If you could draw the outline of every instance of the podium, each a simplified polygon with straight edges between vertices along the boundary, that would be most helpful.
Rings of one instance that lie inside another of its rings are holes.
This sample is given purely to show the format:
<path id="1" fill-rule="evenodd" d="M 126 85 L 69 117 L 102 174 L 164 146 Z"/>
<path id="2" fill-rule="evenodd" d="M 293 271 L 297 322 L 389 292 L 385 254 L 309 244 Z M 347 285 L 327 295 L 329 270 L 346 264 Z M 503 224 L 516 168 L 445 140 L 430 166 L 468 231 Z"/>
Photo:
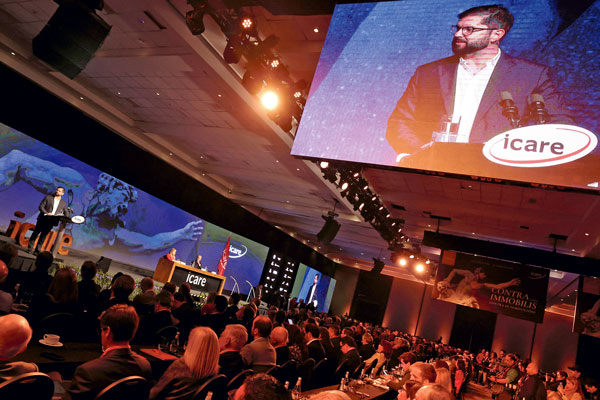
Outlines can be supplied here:
<path id="1" fill-rule="evenodd" d="M 191 267 L 183 263 L 176 261 L 171 261 L 162 256 L 158 262 L 153 277 L 154 280 L 162 283 L 171 282 L 179 286 L 184 283 L 190 284 L 192 290 L 203 292 L 216 292 L 221 295 L 225 283 L 226 277 Z"/>

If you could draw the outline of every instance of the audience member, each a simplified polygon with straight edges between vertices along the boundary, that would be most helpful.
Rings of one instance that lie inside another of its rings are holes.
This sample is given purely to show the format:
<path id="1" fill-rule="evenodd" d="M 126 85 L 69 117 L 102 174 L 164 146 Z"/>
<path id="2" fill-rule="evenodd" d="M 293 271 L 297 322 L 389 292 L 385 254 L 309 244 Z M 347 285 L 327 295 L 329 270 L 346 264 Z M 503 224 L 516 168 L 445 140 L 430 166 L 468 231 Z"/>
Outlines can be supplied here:
<path id="1" fill-rule="evenodd" d="M 214 331 L 206 327 L 197 327 L 191 331 L 186 349 L 182 357 L 174 361 L 168 368 L 150 392 L 149 400 L 167 399 L 192 397 L 198 387 L 208 379 L 218 374 L 219 366 L 219 346 L 217 337 Z"/>
<path id="2" fill-rule="evenodd" d="M 140 322 L 140 328 L 135 340 L 141 343 L 151 344 L 155 343 L 157 339 L 156 335 L 159 330 L 166 327 L 174 325 L 178 323 L 172 315 L 171 310 L 174 300 L 173 295 L 167 291 L 162 291 L 156 295 L 156 301 L 154 307 L 154 312 L 142 318 Z"/>
<path id="3" fill-rule="evenodd" d="M 38 296 L 34 298 L 28 311 L 28 320 L 35 326 L 43 318 L 52 314 L 59 313 L 69 313 L 74 315 L 78 313 L 78 290 L 75 273 L 71 268 L 66 267 L 58 269 L 51 282 L 48 292 L 45 296 Z"/>
<path id="4" fill-rule="evenodd" d="M 217 295 L 214 301 L 215 309 L 213 313 L 207 314 L 200 317 L 199 325 L 203 326 L 207 326 L 213 329 L 219 336 L 223 331 L 228 321 L 227 315 L 225 313 L 227 306 L 227 298 L 221 295 Z"/>
<path id="5" fill-rule="evenodd" d="M 4 291 L 0 289 L 0 315 L 9 313 L 11 310 L 13 302 L 13 298 L 12 294 Z M 0 284 L 4 283 L 8 277 L 9 271 L 7 266 L 4 261 L 0 260 Z"/>
<path id="6" fill-rule="evenodd" d="M 236 319 L 236 313 L 238 312 L 239 308 L 238 304 L 240 300 L 240 296 L 238 292 L 233 292 L 230 296 L 228 300 L 228 306 L 226 312 L 227 318 L 231 321 L 235 321 Z"/>
<path id="7" fill-rule="evenodd" d="M 584 381 L 584 387 L 586 391 L 588 394 L 588 400 L 600 400 L 600 398 L 598 390 L 598 384 L 596 380 L 588 377 Z"/>
<path id="8" fill-rule="evenodd" d="M 341 351 L 343 355 L 340 360 L 340 365 L 345 362 L 346 366 L 346 370 L 352 374 L 360 365 L 361 361 L 360 356 L 356 348 L 356 344 L 353 338 L 349 335 L 344 336 L 340 339 Z"/>
<path id="9" fill-rule="evenodd" d="M 296 325 L 287 325 L 288 334 L 288 338 L 290 358 L 294 360 L 299 364 L 308 358 L 308 350 L 306 344 L 306 340 L 300 328 Z"/>
<path id="10" fill-rule="evenodd" d="M 362 344 L 359 350 L 359 354 L 363 360 L 369 359 L 376 351 L 373 345 L 373 339 L 372 335 L 368 333 L 363 333 L 361 339 Z"/>
<path id="11" fill-rule="evenodd" d="M 276 364 L 281 365 L 288 361 L 290 358 L 288 343 L 288 332 L 286 328 L 280 326 L 274 328 L 270 336 L 270 341 L 271 345 L 275 348 L 276 354 Z"/>
<path id="12" fill-rule="evenodd" d="M 544 383 L 538 375 L 539 371 L 538 365 L 532 362 L 526 366 L 526 376 L 520 384 L 518 393 L 517 394 L 517 399 L 522 400 L 546 400 L 547 397 L 546 390 Z"/>
<path id="13" fill-rule="evenodd" d="M 342 391 L 338 390 L 328 390 L 326 391 L 322 391 L 309 397 L 310 400 L 351 400 L 351 399 L 347 394 Z"/>
<path id="14" fill-rule="evenodd" d="M 329 330 L 322 326 L 319 327 L 320 337 L 320 341 L 322 346 L 325 351 L 325 356 L 329 361 L 333 365 L 337 365 L 337 352 L 334 348 L 331 342 L 329 335 Z"/>
<path id="15" fill-rule="evenodd" d="M 380 343 L 377 349 L 376 353 L 371 357 L 365 360 L 365 367 L 363 371 L 364 373 L 370 367 L 375 364 L 372 368 L 371 373 L 373 375 L 377 375 L 391 355 L 392 351 L 392 344 L 386 340 L 385 340 Z"/>
<path id="16" fill-rule="evenodd" d="M 210 314 L 216 311 L 215 300 L 217 296 L 217 292 L 210 292 L 207 296 L 206 302 L 201 308 L 201 314 L 203 315 Z"/>
<path id="17" fill-rule="evenodd" d="M 34 263 L 35 267 L 34 271 L 29 273 L 23 274 L 23 278 L 19 291 L 25 293 L 33 302 L 33 299 L 45 296 L 53 279 L 49 274 L 49 270 L 55 260 L 51 252 L 43 251 L 38 254 Z"/>
<path id="18" fill-rule="evenodd" d="M 186 301 L 184 295 L 178 291 L 174 296 L 172 311 L 172 315 L 175 319 L 179 321 L 178 326 L 181 336 L 182 342 L 185 342 L 191 330 L 195 325 L 196 317 L 196 311 L 192 305 Z"/>
<path id="19" fill-rule="evenodd" d="M 143 357 L 133 352 L 130 347 L 129 343 L 135 334 L 139 323 L 138 315 L 132 306 L 122 304 L 113 306 L 102 313 L 100 319 L 102 347 L 104 351 L 101 357 L 87 362 L 77 367 L 71 384 L 67 390 L 66 399 L 93 399 L 103 388 L 120 379 L 129 376 L 141 376 L 147 379 L 151 379 L 151 368 L 149 362 Z"/>
<path id="20" fill-rule="evenodd" d="M 558 392 L 561 396 L 562 400 L 583 400 L 584 398 L 580 383 L 576 376 L 568 376 L 565 383 L 564 388 L 562 385 L 558 387 Z"/>
<path id="21" fill-rule="evenodd" d="M 409 367 L 410 372 L 411 380 L 415 380 L 423 385 L 434 384 L 436 379 L 436 374 L 435 369 L 433 365 L 422 362 L 417 362 L 413 364 Z"/>
<path id="22" fill-rule="evenodd" d="M 119 271 L 119 272 L 115 273 L 112 278 L 110 287 L 102 290 L 101 291 L 98 298 L 99 300 L 99 308 L 100 310 L 104 310 L 108 307 L 108 303 L 112 295 L 112 290 L 114 286 L 116 281 L 120 276 L 124 275 L 123 273 Z"/>
<path id="23" fill-rule="evenodd" d="M 236 390 L 233 400 L 291 400 L 291 394 L 278 380 L 271 376 L 263 373 L 258 373 L 247 378 L 239 389 Z"/>
<path id="24" fill-rule="evenodd" d="M 443 368 L 435 368 L 436 374 L 436 379 L 435 383 L 445 388 L 451 393 L 453 393 L 454 389 L 454 387 L 449 369 Z"/>
<path id="25" fill-rule="evenodd" d="M 188 282 L 184 282 L 179 288 L 177 292 L 177 293 L 181 293 L 184 297 L 186 302 L 189 304 L 193 307 L 194 303 L 193 299 L 191 295 L 191 286 Z"/>
<path id="26" fill-rule="evenodd" d="M 454 397 L 451 392 L 447 390 L 444 386 L 435 384 L 428 384 L 418 389 L 415 396 L 415 400 L 454 400 Z"/>
<path id="27" fill-rule="evenodd" d="M 254 319 L 252 330 L 252 334 L 255 339 L 250 343 L 244 346 L 241 351 L 241 355 L 246 365 L 258 372 L 264 372 L 276 364 L 276 351 L 270 343 L 268 339 L 272 329 L 272 322 L 265 316 L 259 316 Z"/>
<path id="28" fill-rule="evenodd" d="M 29 372 L 38 372 L 37 364 L 21 362 L 7 362 L 25 350 L 32 336 L 32 330 L 27 320 L 22 316 L 15 314 L 11 314 L 0 317 L 0 382 Z"/>
<path id="29" fill-rule="evenodd" d="M 173 295 L 175 294 L 177 290 L 177 286 L 175 283 L 171 282 L 166 282 L 163 286 L 161 291 L 165 291 L 169 292 Z"/>
<path id="30" fill-rule="evenodd" d="M 319 339 L 320 335 L 319 329 L 317 325 L 313 323 L 307 323 L 304 328 L 308 351 L 308 357 L 314 359 L 316 364 L 320 361 L 325 358 L 325 351 Z"/>
<path id="31" fill-rule="evenodd" d="M 154 310 L 154 308 L 156 301 L 156 294 L 154 291 L 154 282 L 152 278 L 148 277 L 144 277 L 140 282 L 140 287 L 141 293 L 135 296 L 133 300 L 133 305 L 138 313 L 140 317 L 151 314 Z"/>
<path id="32" fill-rule="evenodd" d="M 240 308 L 236 314 L 236 318 L 238 323 L 242 324 L 247 330 L 249 336 L 249 340 L 251 339 L 250 335 L 251 335 L 252 326 L 256 313 L 254 309 L 249 305 L 246 305 Z"/>
<path id="33" fill-rule="evenodd" d="M 97 265 L 92 261 L 86 261 L 82 264 L 80 272 L 82 278 L 78 283 L 78 299 L 79 307 L 83 312 L 87 312 L 93 315 L 97 316 L 98 310 L 98 297 L 102 288 L 96 283 L 94 279 L 97 273 Z"/>
<path id="34" fill-rule="evenodd" d="M 240 353 L 241 349 L 246 345 L 248 336 L 246 329 L 243 325 L 237 324 L 227 325 L 219 339 L 219 344 L 220 352 L 219 359 L 220 373 L 225 374 L 230 380 L 245 368 L 245 365 Z"/>

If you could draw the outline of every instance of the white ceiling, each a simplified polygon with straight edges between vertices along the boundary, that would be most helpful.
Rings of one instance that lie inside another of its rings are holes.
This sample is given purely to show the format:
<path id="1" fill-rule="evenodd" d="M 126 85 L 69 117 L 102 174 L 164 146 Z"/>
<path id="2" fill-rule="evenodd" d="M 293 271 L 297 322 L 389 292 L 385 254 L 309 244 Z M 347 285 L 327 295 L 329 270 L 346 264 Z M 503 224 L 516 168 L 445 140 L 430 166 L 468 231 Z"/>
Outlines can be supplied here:
<path id="1" fill-rule="evenodd" d="M 31 50 L 31 40 L 43 28 L 58 6 L 51 0 L 0 0 L 0 60 L 72 104 L 139 146 L 152 152 L 228 198 L 331 258 L 353 267 L 371 269 L 373 257 L 381 257 L 389 263 L 387 244 L 352 208 L 333 185 L 323 180 L 316 164 L 289 156 L 294 136 L 283 131 L 270 120 L 255 98 L 247 93 L 240 83 L 243 65 L 226 65 L 221 58 L 225 37 L 211 19 L 205 17 L 206 31 L 201 37 L 190 34 L 182 15 L 190 9 L 185 0 L 105 0 L 105 9 L 98 14 L 113 27 L 102 47 L 81 74 L 72 81 L 35 58 Z M 550 250 L 553 244 L 547 235 L 554 233 L 568 236 L 568 241 L 558 243 L 558 252 L 600 258 L 600 198 L 594 194 L 571 193 L 425 175 L 370 169 L 365 174 L 374 191 L 382 197 L 393 216 L 407 220 L 404 231 L 414 242 L 419 243 L 426 229 L 435 230 L 436 222 L 428 216 L 432 214 L 451 218 L 451 222 L 441 222 L 440 232 Z M 274 33 L 281 39 L 276 51 L 296 79 L 311 81 L 331 16 L 273 16 L 260 7 L 252 7 L 262 37 Z M 317 243 L 316 234 L 324 224 L 321 216 L 333 207 L 334 198 L 342 203 L 337 210 L 342 226 L 334 241 L 328 246 Z M 398 266 L 387 265 L 383 273 L 412 279 L 411 275 Z M 437 250 L 424 248 L 428 256 L 435 256 Z M 405 211 L 392 208 L 392 204 L 403 206 Z M 560 280 L 566 284 L 571 276 Z"/>

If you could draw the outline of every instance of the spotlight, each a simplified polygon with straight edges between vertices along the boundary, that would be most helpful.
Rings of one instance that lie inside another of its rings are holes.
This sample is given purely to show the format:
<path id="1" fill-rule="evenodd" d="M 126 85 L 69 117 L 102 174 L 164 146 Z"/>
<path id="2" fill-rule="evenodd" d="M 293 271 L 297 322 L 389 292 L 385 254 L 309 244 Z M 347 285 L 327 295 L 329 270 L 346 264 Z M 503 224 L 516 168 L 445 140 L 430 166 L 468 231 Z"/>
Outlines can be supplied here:
<path id="1" fill-rule="evenodd" d="M 402 266 L 406 266 L 408 262 L 406 259 L 407 258 L 400 258 L 399 263 Z"/>
<path id="2" fill-rule="evenodd" d="M 349 183 L 347 182 L 343 182 L 340 187 L 341 191 L 345 191 L 349 186 Z"/>
<path id="3" fill-rule="evenodd" d="M 414 259 L 415 258 L 414 254 L 412 254 L 408 257 L 411 259 Z"/>
<path id="4" fill-rule="evenodd" d="M 329 166 L 329 162 L 325 161 L 321 161 L 320 164 L 319 163 L 321 169 L 325 169 Z"/>
<path id="5" fill-rule="evenodd" d="M 254 21 L 251 17 L 247 16 L 242 18 L 240 24 L 243 30 L 251 30 L 254 26 Z"/>
<path id="6" fill-rule="evenodd" d="M 293 93 L 294 98 L 298 99 L 299 98 L 303 95 L 302 94 L 300 91 L 297 91 Z"/>
<path id="7" fill-rule="evenodd" d="M 271 68 L 277 68 L 280 64 L 280 60 L 278 58 L 274 58 L 270 60 L 269 64 Z"/>
<path id="8" fill-rule="evenodd" d="M 364 202 L 360 204 L 358 208 L 360 210 L 362 210 L 364 208 L 365 204 Z"/>
<path id="9" fill-rule="evenodd" d="M 430 260 L 426 260 L 425 264 L 426 262 L 426 264 L 430 264 Z"/>
<path id="10" fill-rule="evenodd" d="M 415 271 L 420 274 L 423 274 L 421 273 L 425 272 L 425 268 L 423 264 L 421 263 L 417 263 L 415 267 Z"/>
<path id="11" fill-rule="evenodd" d="M 265 90 L 260 96 L 260 100 L 262 105 L 268 110 L 273 110 L 278 106 L 279 102 L 279 96 L 272 90 Z"/>

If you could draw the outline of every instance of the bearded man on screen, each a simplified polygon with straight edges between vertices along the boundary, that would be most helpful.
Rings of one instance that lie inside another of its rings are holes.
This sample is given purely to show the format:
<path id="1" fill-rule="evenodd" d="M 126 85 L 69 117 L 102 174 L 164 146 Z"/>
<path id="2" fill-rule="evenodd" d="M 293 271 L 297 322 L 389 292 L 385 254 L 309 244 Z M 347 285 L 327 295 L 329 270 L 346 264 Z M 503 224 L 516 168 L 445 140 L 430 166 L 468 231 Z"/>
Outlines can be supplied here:
<path id="1" fill-rule="evenodd" d="M 398 154 L 397 161 L 423 148 L 427 148 L 432 142 L 432 133 L 440 130 L 441 123 L 450 120 L 458 125 L 456 143 L 484 143 L 490 138 L 512 128 L 510 121 L 503 114 L 503 108 L 500 103 L 500 92 L 508 92 L 512 95 L 515 105 L 522 114 L 527 109 L 530 96 L 535 93 L 543 96 L 550 123 L 571 123 L 572 119 L 564 114 L 561 99 L 550 78 L 549 68 L 529 61 L 512 57 L 500 49 L 500 44 L 512 27 L 514 19 L 508 9 L 499 5 L 486 5 L 472 8 L 460 13 L 458 23 L 452 27 L 453 36 L 452 45 L 453 56 L 419 66 L 410 80 L 406 89 L 388 120 L 386 135 L 388 142 Z"/>

